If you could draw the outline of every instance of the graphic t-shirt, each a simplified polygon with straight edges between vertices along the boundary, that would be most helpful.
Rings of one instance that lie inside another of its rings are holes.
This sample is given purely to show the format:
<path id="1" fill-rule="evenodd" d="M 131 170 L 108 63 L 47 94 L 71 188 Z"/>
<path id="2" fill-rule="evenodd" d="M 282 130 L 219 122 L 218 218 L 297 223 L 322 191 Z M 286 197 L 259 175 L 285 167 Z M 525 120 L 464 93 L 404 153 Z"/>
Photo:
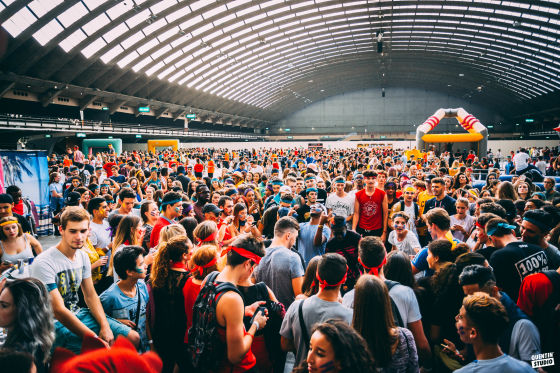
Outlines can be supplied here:
<path id="1" fill-rule="evenodd" d="M 81 284 L 82 280 L 91 277 L 91 264 L 86 252 L 80 249 L 76 251 L 75 260 L 71 260 L 59 251 L 55 246 L 38 255 L 31 266 L 30 272 L 32 277 L 39 279 L 46 287 L 49 292 L 57 288 L 62 296 L 65 307 L 75 314 L 79 311 L 78 302 L 78 290 Z"/>
<path id="2" fill-rule="evenodd" d="M 90 226 L 90 240 L 94 247 L 99 248 L 105 249 L 111 242 L 110 231 L 110 226 L 107 220 L 105 218 L 100 225 L 91 221 Z"/>
<path id="3" fill-rule="evenodd" d="M 347 194 L 343 197 L 336 196 L 336 193 L 332 193 L 327 197 L 326 204 L 326 209 L 332 209 L 333 214 L 337 216 L 342 216 L 346 218 L 349 216 L 353 215 L 354 211 L 355 195 Z M 347 224 L 350 229 L 351 226 L 351 222 Z"/>
<path id="4" fill-rule="evenodd" d="M 516 302 L 518 298 L 520 285 L 523 279 L 532 273 L 536 273 L 548 270 L 548 259 L 546 253 L 538 246 L 518 241 L 509 243 L 503 248 L 495 251 L 490 258 L 490 264 L 494 270 L 497 285 Z"/>
<path id="5" fill-rule="evenodd" d="M 359 204 L 359 218 L 358 227 L 367 230 L 375 230 L 383 228 L 383 201 L 385 196 L 385 192 L 377 188 L 371 196 L 367 196 L 365 189 L 362 190 L 356 193 L 355 197 Z"/>
<path id="6" fill-rule="evenodd" d="M 138 302 L 140 299 L 140 314 L 138 317 L 137 331 L 139 332 L 141 339 L 140 352 L 149 351 L 148 338 L 146 332 L 146 308 L 149 298 L 147 286 L 143 280 L 137 281 L 137 291 L 139 291 L 135 297 L 131 298 L 125 295 L 119 287 L 117 283 L 113 284 L 99 296 L 101 303 L 106 314 L 111 317 L 117 319 L 126 319 L 135 322 L 137 316 Z M 140 296 L 138 299 L 138 293 Z"/>

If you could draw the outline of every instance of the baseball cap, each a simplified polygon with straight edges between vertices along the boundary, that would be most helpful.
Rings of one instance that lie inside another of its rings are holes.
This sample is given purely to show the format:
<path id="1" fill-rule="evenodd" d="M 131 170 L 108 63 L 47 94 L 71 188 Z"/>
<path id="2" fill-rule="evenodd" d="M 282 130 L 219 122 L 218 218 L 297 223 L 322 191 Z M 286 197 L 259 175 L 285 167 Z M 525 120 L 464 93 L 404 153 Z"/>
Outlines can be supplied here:
<path id="1" fill-rule="evenodd" d="M 215 204 L 209 203 L 202 208 L 202 213 L 214 213 L 215 215 L 219 215 L 222 211 L 222 210 L 218 208 Z"/>
<path id="2" fill-rule="evenodd" d="M 65 200 L 65 204 L 68 206 L 77 206 L 79 203 L 81 197 L 79 193 L 75 192 L 69 192 L 66 197 Z"/>

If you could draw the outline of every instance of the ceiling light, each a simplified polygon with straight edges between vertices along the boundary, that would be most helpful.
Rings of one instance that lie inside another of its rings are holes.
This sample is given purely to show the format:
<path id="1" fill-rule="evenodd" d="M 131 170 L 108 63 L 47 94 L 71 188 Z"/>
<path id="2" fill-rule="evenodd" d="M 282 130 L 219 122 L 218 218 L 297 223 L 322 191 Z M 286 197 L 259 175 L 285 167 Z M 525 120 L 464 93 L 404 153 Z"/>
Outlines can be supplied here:
<path id="1" fill-rule="evenodd" d="M 311 80 L 308 80 L 308 83 L 313 83 L 313 82 L 312 78 Z"/>
<path id="2" fill-rule="evenodd" d="M 324 92 L 326 90 L 322 89 L 321 88 L 320 92 Z"/>
<path id="3" fill-rule="evenodd" d="M 459 73 L 459 75 L 458 73 L 459 77 L 464 77 L 464 73 Z"/>

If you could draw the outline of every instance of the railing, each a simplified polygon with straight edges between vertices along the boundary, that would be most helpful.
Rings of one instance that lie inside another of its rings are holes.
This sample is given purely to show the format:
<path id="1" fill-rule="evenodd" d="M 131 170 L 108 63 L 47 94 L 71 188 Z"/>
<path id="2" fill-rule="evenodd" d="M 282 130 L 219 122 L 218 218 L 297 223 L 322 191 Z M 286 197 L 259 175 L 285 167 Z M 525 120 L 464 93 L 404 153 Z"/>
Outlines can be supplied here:
<path id="1" fill-rule="evenodd" d="M 9 115 L 0 115 L 0 129 L 16 129 L 36 131 L 75 132 L 122 134 L 133 135 L 137 134 L 142 135 L 170 136 L 177 137 L 191 137 L 237 139 L 260 140 L 264 136 L 247 133 L 235 133 L 186 129 L 175 127 L 156 126 L 143 124 L 119 123 L 73 119 L 61 118 L 49 118 L 31 117 L 19 115 Z"/>

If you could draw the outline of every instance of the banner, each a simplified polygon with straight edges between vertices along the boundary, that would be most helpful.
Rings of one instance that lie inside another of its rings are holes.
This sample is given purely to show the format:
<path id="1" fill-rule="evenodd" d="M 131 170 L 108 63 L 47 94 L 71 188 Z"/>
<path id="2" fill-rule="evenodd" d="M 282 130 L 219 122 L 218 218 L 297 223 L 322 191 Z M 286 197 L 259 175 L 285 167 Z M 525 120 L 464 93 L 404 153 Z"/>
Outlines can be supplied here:
<path id="1" fill-rule="evenodd" d="M 16 185 L 21 189 L 23 198 L 29 200 L 34 208 L 32 215 L 35 222 L 38 235 L 44 235 L 49 233 L 50 225 L 48 180 L 49 182 L 47 155 L 45 151 L 18 151 L 0 150 L 1 170 L 3 176 L 0 184 L 3 184 L 3 189 L 11 185 Z"/>

